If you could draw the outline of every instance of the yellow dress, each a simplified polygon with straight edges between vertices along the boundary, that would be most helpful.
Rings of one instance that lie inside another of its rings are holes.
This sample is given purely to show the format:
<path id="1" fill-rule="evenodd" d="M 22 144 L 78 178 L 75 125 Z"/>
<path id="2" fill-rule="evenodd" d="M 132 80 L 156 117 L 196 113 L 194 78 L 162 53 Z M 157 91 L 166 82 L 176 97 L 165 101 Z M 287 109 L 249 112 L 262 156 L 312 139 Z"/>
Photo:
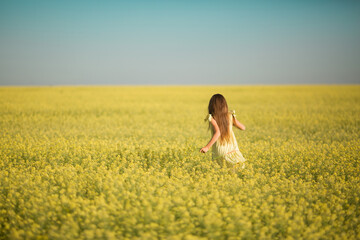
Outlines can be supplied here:
<path id="1" fill-rule="evenodd" d="M 231 121 L 229 121 L 230 135 L 230 141 L 221 144 L 220 141 L 216 141 L 214 145 L 212 147 L 212 159 L 217 161 L 218 162 L 220 166 L 224 167 L 225 166 L 232 168 L 244 168 L 246 159 L 243 156 L 238 147 L 238 146 L 233 130 L 232 125 L 233 127 L 233 118 L 236 118 L 235 111 L 233 110 L 229 112 L 229 119 L 231 119 Z M 208 114 L 207 118 L 205 119 L 210 122 L 212 118 L 212 114 Z M 212 127 L 212 134 L 214 130 Z"/>

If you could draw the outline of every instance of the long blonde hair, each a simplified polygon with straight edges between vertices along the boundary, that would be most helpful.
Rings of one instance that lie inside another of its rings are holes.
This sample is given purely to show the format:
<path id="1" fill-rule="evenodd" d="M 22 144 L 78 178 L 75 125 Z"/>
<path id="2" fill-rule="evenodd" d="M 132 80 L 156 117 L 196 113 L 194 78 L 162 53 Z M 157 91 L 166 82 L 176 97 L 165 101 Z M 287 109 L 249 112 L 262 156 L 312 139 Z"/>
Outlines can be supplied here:
<path id="1" fill-rule="evenodd" d="M 214 118 L 218 125 L 220 130 L 220 135 L 219 139 L 220 143 L 229 142 L 231 141 L 230 130 L 229 126 L 230 120 L 227 102 L 223 96 L 224 95 L 218 94 L 214 94 L 211 98 L 209 102 L 208 109 L 208 113 L 212 115 L 213 119 Z"/>

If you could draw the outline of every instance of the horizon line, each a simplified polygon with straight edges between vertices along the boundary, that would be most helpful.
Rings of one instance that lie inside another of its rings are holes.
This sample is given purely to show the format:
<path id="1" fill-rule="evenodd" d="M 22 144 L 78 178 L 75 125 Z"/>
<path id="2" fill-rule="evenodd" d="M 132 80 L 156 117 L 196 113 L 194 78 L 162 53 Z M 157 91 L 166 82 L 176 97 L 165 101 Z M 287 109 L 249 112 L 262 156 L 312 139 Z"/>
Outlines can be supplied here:
<path id="1" fill-rule="evenodd" d="M 72 87 L 90 87 L 88 88 L 95 87 L 264 87 L 279 86 L 277 87 L 296 86 L 353 86 L 360 86 L 360 83 L 313 83 L 315 84 L 308 83 L 304 84 L 294 83 L 289 83 L 285 84 L 69 84 L 61 85 L 63 84 L 56 85 L 58 84 L 50 85 L 0 85 L 0 88 L 42 88 L 63 87 L 67 88 Z"/>

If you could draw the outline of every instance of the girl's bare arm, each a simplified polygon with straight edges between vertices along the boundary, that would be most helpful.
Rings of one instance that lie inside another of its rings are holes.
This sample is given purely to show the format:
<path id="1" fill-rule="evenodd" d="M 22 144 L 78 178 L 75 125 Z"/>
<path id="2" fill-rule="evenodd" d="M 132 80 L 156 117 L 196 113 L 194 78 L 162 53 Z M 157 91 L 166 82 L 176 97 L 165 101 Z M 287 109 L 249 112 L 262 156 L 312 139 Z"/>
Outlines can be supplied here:
<path id="1" fill-rule="evenodd" d="M 245 126 L 241 123 L 234 117 L 233 118 L 233 125 L 241 130 L 245 130 Z"/>
<path id="2" fill-rule="evenodd" d="M 211 122 L 211 123 L 214 129 L 214 134 L 213 136 L 207 145 L 200 150 L 200 152 L 205 153 L 209 150 L 212 145 L 217 141 L 220 136 L 220 130 L 215 120 L 212 117 Z"/>

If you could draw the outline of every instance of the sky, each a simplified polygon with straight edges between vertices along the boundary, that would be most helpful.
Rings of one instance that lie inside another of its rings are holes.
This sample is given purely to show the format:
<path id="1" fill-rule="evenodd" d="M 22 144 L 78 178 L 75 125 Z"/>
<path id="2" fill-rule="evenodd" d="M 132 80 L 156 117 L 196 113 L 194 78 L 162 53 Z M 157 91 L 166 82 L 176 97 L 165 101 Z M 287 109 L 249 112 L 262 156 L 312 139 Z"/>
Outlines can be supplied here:
<path id="1" fill-rule="evenodd" d="M 175 1 L 135 0 L 129 1 L 31 0 L 0 0 L 0 85 L 47 85 L 227 85 L 290 84 L 360 84 L 360 1 L 307 0 L 297 1 L 256 1 L 211 1 L 189 0 Z"/>

